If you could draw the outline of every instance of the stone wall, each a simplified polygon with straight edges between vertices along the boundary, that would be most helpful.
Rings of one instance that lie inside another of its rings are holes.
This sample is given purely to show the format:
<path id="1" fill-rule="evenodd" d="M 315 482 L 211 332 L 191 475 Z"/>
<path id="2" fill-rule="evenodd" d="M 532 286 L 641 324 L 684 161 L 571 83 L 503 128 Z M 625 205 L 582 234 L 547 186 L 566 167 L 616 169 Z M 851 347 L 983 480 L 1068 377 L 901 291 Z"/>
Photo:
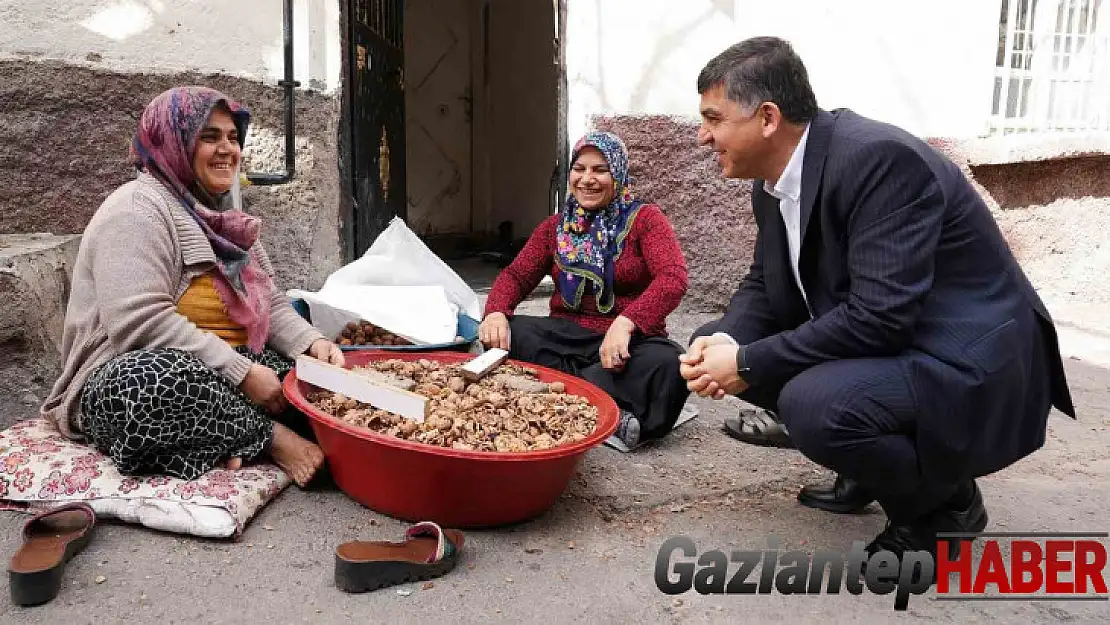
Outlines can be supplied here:
<path id="1" fill-rule="evenodd" d="M 1060 199 L 1079 199 L 1089 197 L 1110 197 L 1110 156 L 1104 155 L 1088 156 L 1006 164 L 972 165 L 975 178 L 985 186 L 997 200 L 1001 207 L 1007 209 L 1049 204 Z"/>
<path id="2" fill-rule="evenodd" d="M 715 311 L 723 309 L 746 272 L 752 256 L 756 227 L 750 204 L 751 182 L 723 179 L 714 152 L 696 145 L 696 124 L 667 116 L 609 116 L 593 120 L 595 128 L 616 133 L 625 141 L 630 153 L 630 169 L 636 194 L 644 200 L 660 205 L 672 224 L 687 261 L 689 273 L 689 290 L 682 307 L 691 311 Z"/>
<path id="3" fill-rule="evenodd" d="M 283 165 L 283 90 L 227 75 L 169 74 L 123 74 L 52 62 L 0 61 L 0 233 L 79 234 L 107 194 L 134 175 L 126 162 L 129 142 L 143 108 L 156 94 L 174 85 L 201 84 L 215 88 L 240 101 L 252 114 L 252 128 L 243 162 L 246 171 L 281 172 Z M 318 288 L 329 273 L 340 265 L 338 152 L 337 148 L 339 104 L 337 99 L 299 90 L 296 97 L 297 175 L 292 183 L 271 187 L 251 186 L 244 191 L 245 209 L 265 219 L 262 237 L 276 264 L 278 286 Z"/>
<path id="4" fill-rule="evenodd" d="M 77 254 L 80 236 L 22 235 L 0 234 L 0 331 L 0 416 L 0 428 L 6 427 L 20 415 L 31 414 L 44 398 L 60 369 L 60 350 L 63 324 L 73 264 Z"/>
<path id="5" fill-rule="evenodd" d="M 751 181 L 722 180 L 714 153 L 696 144 L 697 123 L 667 116 L 618 116 L 595 117 L 592 127 L 618 133 L 630 148 L 630 168 L 639 197 L 660 204 L 673 225 L 687 260 L 691 285 L 681 308 L 693 312 L 721 312 L 750 264 L 756 231 L 750 204 Z M 964 143 L 943 139 L 926 140 L 935 149 L 957 164 L 995 214 L 1008 207 L 1047 203 L 1056 197 L 1110 196 L 1110 160 L 1106 157 L 979 167 L 970 165 Z M 1000 227 L 1018 259 L 1036 253 L 1027 237 L 1016 234 L 1013 220 L 1001 220 Z"/>

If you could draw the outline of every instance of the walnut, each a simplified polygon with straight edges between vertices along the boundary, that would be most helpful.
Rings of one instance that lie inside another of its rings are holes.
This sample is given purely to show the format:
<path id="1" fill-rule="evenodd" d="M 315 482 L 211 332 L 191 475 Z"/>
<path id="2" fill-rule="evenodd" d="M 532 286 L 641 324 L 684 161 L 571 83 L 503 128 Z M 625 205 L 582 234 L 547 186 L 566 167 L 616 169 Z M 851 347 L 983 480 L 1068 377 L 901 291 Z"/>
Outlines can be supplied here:
<path id="1" fill-rule="evenodd" d="M 337 342 L 342 345 L 410 345 L 410 342 L 392 333 L 365 320 L 357 322 L 348 322 L 336 338 Z"/>
<path id="2" fill-rule="evenodd" d="M 526 451 L 526 447 L 523 441 L 512 435 L 505 435 L 503 434 L 496 437 L 494 444 L 497 451 L 503 452 Z"/>
<path id="3" fill-rule="evenodd" d="M 583 397 L 566 394 L 565 383 L 545 384 L 536 379 L 534 369 L 504 363 L 494 374 L 469 385 L 461 376 L 459 365 L 445 365 L 425 359 L 414 362 L 391 359 L 357 368 L 361 373 L 420 393 L 429 399 L 429 416 L 423 424 L 367 405 L 345 396 L 324 391 L 310 392 L 307 397 L 317 408 L 352 425 L 410 441 L 458 450 L 511 452 L 516 453 L 553 448 L 582 440 L 596 429 L 598 411 Z"/>
<path id="4" fill-rule="evenodd" d="M 504 395 L 498 392 L 493 392 L 486 396 L 486 400 L 496 408 L 502 408 L 506 406 L 508 402 L 508 398 Z"/>

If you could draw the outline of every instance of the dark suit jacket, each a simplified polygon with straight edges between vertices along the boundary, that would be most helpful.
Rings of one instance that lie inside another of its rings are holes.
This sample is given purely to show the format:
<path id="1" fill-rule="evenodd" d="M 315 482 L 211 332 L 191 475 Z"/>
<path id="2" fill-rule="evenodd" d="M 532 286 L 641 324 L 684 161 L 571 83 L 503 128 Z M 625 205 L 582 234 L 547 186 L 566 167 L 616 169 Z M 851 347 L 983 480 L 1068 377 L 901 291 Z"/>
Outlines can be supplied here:
<path id="1" fill-rule="evenodd" d="M 811 123 L 804 156 L 801 198 L 801 246 L 799 272 L 815 316 L 811 321 L 789 265 L 785 231 L 777 200 L 765 192 L 761 180 L 754 183 L 752 203 L 758 229 L 753 262 L 718 326 L 744 345 L 749 371 L 743 376 L 753 386 L 780 384 L 810 367 L 839 358 L 896 357 L 891 366 L 905 366 L 918 409 L 917 447 L 924 474 L 946 480 L 982 475 L 1001 469 L 1043 445 L 1049 403 L 1075 417 L 1051 318 L 1007 246 L 987 206 L 957 166 L 917 138 L 901 130 L 843 109 L 820 113 Z"/>

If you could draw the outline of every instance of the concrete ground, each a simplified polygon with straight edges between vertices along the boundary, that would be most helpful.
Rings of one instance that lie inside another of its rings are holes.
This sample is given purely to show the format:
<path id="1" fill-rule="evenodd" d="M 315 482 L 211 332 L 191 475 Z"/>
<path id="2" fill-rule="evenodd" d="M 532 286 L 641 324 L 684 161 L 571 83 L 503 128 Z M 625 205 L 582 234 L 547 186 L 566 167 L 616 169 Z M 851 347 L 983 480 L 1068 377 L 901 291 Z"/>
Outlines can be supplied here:
<path id="1" fill-rule="evenodd" d="M 509 528 L 469 532 L 459 568 L 429 586 L 411 584 L 360 595 L 346 595 L 332 584 L 335 545 L 350 539 L 399 540 L 405 525 L 360 506 L 326 483 L 303 491 L 291 486 L 262 511 L 238 542 L 194 539 L 103 521 L 92 544 L 68 565 L 61 594 L 49 605 L 27 609 L 11 606 L 7 590 L 0 590 L 0 622 L 37 623 L 490 622 L 730 622 L 739 619 L 778 622 L 891 622 L 904 620 L 1110 623 L 1108 602 L 939 602 L 933 593 L 911 597 L 907 613 L 893 612 L 893 595 L 778 595 L 664 595 L 653 582 L 656 554 L 666 538 L 686 534 L 700 549 L 766 549 L 769 534 L 781 538 L 783 549 L 848 551 L 853 540 L 868 540 L 884 527 L 884 517 L 874 504 L 864 515 L 838 516 L 801 507 L 794 498 L 801 484 L 831 481 L 831 474 L 792 451 L 765 449 L 739 443 L 719 432 L 723 420 L 741 404 L 732 398 L 717 402 L 694 398 L 701 415 L 662 441 L 626 455 L 603 446 L 590 452 L 571 486 L 554 508 L 537 519 Z M 1052 310 L 1060 324 L 1067 371 L 1080 418 L 1077 422 L 1055 412 L 1044 449 L 1014 466 L 980 482 L 995 531 L 1105 532 L 1110 528 L 1110 339 L 1096 310 L 1061 302 Z M 18 548 L 22 515 L 0 512 L 0 548 L 7 554 Z M 669 324 L 676 339 L 683 340 L 711 315 L 673 314 Z M 525 304 L 526 311 L 543 311 L 546 302 L 536 299 Z M 477 290 L 488 284 L 489 271 Z"/>

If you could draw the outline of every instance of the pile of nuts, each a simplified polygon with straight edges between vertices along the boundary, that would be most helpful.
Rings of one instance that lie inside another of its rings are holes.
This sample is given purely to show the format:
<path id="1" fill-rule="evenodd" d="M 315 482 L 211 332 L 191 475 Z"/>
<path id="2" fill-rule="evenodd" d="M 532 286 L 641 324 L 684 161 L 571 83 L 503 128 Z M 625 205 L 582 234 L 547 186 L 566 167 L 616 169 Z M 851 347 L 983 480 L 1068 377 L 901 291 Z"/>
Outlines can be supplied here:
<path id="1" fill-rule="evenodd" d="M 342 346 L 361 345 L 378 345 L 382 346 L 405 345 L 411 345 L 411 342 L 369 322 L 363 320 L 359 322 L 349 322 L 335 342 Z"/>
<path id="2" fill-rule="evenodd" d="M 421 423 L 359 402 L 339 394 L 324 390 L 309 393 L 308 398 L 317 408 L 349 424 L 410 441 L 459 450 L 503 452 L 526 452 L 550 449 L 582 440 L 595 431 L 599 411 L 583 397 L 566 393 L 565 385 L 560 382 L 548 384 L 538 380 L 533 369 L 512 364 L 503 364 L 479 381 L 471 383 L 464 379 L 458 366 L 423 359 L 415 362 L 393 359 L 373 362 L 366 367 L 355 367 L 353 371 L 383 382 L 407 389 L 429 398 L 429 416 Z"/>

